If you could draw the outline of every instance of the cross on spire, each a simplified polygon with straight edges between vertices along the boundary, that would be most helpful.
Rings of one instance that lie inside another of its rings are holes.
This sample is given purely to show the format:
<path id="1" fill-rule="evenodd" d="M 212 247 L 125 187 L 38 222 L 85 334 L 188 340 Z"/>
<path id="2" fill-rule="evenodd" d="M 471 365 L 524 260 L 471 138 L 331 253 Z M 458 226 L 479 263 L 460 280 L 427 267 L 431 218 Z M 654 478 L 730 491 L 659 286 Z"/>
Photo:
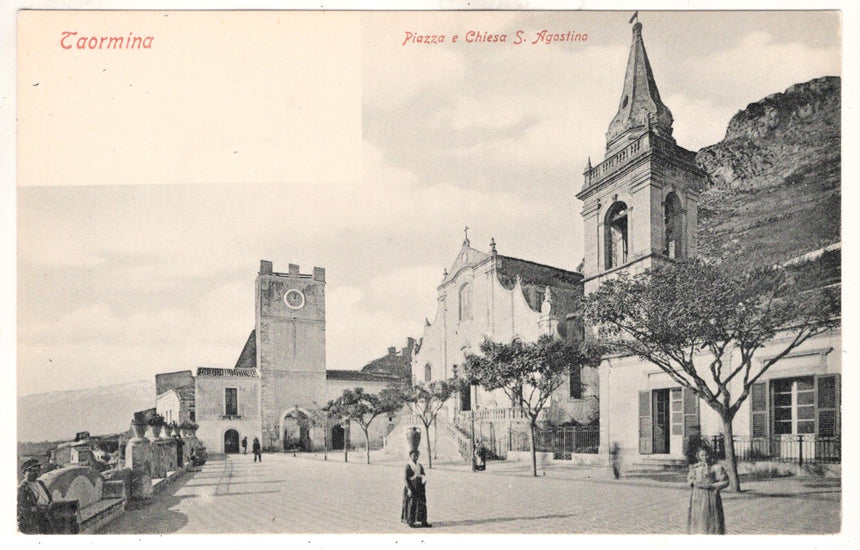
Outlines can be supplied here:
<path id="1" fill-rule="evenodd" d="M 470 241 L 468 237 L 468 232 L 469 228 L 470 227 L 466 226 L 464 228 L 464 233 L 465 237 L 464 242 L 464 246 L 470 246 Z"/>

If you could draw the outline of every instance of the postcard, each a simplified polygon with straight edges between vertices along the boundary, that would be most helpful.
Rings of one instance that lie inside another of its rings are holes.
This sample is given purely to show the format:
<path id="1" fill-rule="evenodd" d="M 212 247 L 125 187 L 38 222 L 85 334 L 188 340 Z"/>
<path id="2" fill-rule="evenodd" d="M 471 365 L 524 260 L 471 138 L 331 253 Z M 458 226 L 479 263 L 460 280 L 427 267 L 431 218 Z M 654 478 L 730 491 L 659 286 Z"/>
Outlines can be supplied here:
<path id="1" fill-rule="evenodd" d="M 15 368 L 19 532 L 139 535 L 377 535 L 382 543 L 440 543 L 442 535 L 662 535 L 667 534 L 816 535 L 824 546 L 857 538 L 844 507 L 856 489 L 856 474 L 841 466 L 856 458 L 856 421 L 842 328 L 842 177 L 857 166 L 842 144 L 855 139 L 856 72 L 844 55 L 846 11 L 835 9 L 731 11 L 484 9 L 448 10 L 17 10 L 16 289 Z"/>

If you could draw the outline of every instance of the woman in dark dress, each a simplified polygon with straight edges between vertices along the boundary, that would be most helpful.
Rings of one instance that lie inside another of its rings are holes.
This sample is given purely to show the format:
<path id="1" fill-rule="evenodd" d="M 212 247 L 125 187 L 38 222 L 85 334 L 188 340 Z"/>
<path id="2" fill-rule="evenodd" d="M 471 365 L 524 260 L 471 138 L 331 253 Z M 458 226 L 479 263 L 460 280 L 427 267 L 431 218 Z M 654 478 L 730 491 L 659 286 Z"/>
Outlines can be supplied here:
<path id="1" fill-rule="evenodd" d="M 427 521 L 426 496 L 426 475 L 423 467 L 418 461 L 419 453 L 416 449 L 409 453 L 410 460 L 405 467 L 405 482 L 403 498 L 403 504 L 401 520 L 413 528 L 424 527 L 432 527 Z"/>
<path id="2" fill-rule="evenodd" d="M 687 526 L 689 534 L 725 534 L 725 522 L 720 490 L 729 485 L 728 477 L 723 466 L 713 461 L 707 449 L 700 447 L 697 453 L 698 462 L 691 465 L 688 477 L 688 483 L 692 488 L 691 492 Z"/>

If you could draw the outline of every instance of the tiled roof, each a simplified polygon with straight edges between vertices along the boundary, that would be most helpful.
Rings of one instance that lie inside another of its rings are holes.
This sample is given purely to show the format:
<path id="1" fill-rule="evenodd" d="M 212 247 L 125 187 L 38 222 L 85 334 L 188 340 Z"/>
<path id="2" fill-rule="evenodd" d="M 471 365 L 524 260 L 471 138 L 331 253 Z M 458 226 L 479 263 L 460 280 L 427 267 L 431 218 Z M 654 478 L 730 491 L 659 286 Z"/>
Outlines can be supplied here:
<path id="1" fill-rule="evenodd" d="M 235 377 L 258 378 L 255 370 L 243 369 L 230 369 L 207 367 L 199 367 L 197 370 L 197 376 L 229 377 Z"/>
<path id="2" fill-rule="evenodd" d="M 498 255 L 496 259 L 497 278 L 504 288 L 512 289 L 515 285 L 517 277 L 519 274 L 527 303 L 534 310 L 539 312 L 546 287 L 550 287 L 553 305 L 553 311 L 560 314 L 572 313 L 579 297 L 583 295 L 582 274 L 577 272 L 565 270 L 521 259 Z"/>
<path id="3" fill-rule="evenodd" d="M 256 345 L 255 330 L 252 330 L 245 344 L 234 368 L 237 369 L 256 369 Z"/>
<path id="4" fill-rule="evenodd" d="M 396 347 L 390 347 L 387 355 L 380 357 L 369 362 L 360 371 L 365 373 L 394 376 L 400 378 L 404 378 L 408 379 L 411 375 L 411 368 L 412 356 L 416 341 L 412 338 L 407 338 L 407 346 L 398 351 Z"/>
<path id="5" fill-rule="evenodd" d="M 500 282 L 508 288 L 513 288 L 517 274 L 521 277 L 524 284 L 528 284 L 572 289 L 581 287 L 583 274 L 516 258 L 498 255 L 496 262 L 497 272 Z"/>
<path id="6" fill-rule="evenodd" d="M 374 374 L 353 370 L 326 370 L 326 380 L 360 381 L 375 382 L 392 382 L 400 380 L 400 377 L 390 375 Z"/>

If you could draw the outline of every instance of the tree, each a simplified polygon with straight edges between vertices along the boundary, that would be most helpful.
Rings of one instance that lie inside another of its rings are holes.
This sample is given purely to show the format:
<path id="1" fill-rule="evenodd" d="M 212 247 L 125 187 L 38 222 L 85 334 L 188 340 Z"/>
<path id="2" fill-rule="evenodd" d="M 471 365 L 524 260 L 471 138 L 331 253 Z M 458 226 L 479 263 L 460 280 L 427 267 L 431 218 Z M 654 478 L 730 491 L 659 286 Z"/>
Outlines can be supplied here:
<path id="1" fill-rule="evenodd" d="M 432 468 L 432 452 L 429 434 L 429 426 L 433 424 L 446 401 L 457 391 L 458 386 L 456 378 L 446 380 L 439 380 L 419 383 L 403 388 L 404 400 L 414 415 L 418 416 L 425 428 L 425 436 L 427 451 L 428 468 Z"/>
<path id="2" fill-rule="evenodd" d="M 385 388 L 377 394 L 369 394 L 364 392 L 363 388 L 358 387 L 353 389 L 345 389 L 340 397 L 329 402 L 324 408 L 332 417 L 345 419 L 354 422 L 360 426 L 365 437 L 367 454 L 366 463 L 370 464 L 370 451 L 369 428 L 374 419 L 381 414 L 393 413 L 403 406 L 403 393 L 394 387 Z"/>
<path id="3" fill-rule="evenodd" d="M 586 318 L 599 327 L 599 338 L 616 352 L 636 356 L 656 366 L 718 413 L 722 421 L 731 488 L 740 491 L 733 441 L 732 421 L 753 386 L 768 369 L 810 338 L 838 326 L 840 308 L 838 295 L 832 288 L 805 289 L 782 267 L 760 267 L 744 268 L 692 259 L 681 261 L 634 276 L 622 275 L 606 282 L 586 298 L 584 308 Z M 754 361 L 755 353 L 778 336 L 785 337 L 774 356 L 758 362 Z M 733 397 L 730 384 L 734 381 L 741 381 L 740 393 Z"/>
<path id="4" fill-rule="evenodd" d="M 537 476 L 535 437 L 538 418 L 548 403 L 552 395 L 565 381 L 571 367 L 576 365 L 595 367 L 599 364 L 601 353 L 599 347 L 592 342 L 574 343 L 545 335 L 532 344 L 515 338 L 508 344 L 495 342 L 485 337 L 480 346 L 481 355 L 470 353 L 466 355 L 463 374 L 470 382 L 479 384 L 488 390 L 502 389 L 515 405 L 522 408 L 529 422 L 530 446 L 533 475 Z"/>

